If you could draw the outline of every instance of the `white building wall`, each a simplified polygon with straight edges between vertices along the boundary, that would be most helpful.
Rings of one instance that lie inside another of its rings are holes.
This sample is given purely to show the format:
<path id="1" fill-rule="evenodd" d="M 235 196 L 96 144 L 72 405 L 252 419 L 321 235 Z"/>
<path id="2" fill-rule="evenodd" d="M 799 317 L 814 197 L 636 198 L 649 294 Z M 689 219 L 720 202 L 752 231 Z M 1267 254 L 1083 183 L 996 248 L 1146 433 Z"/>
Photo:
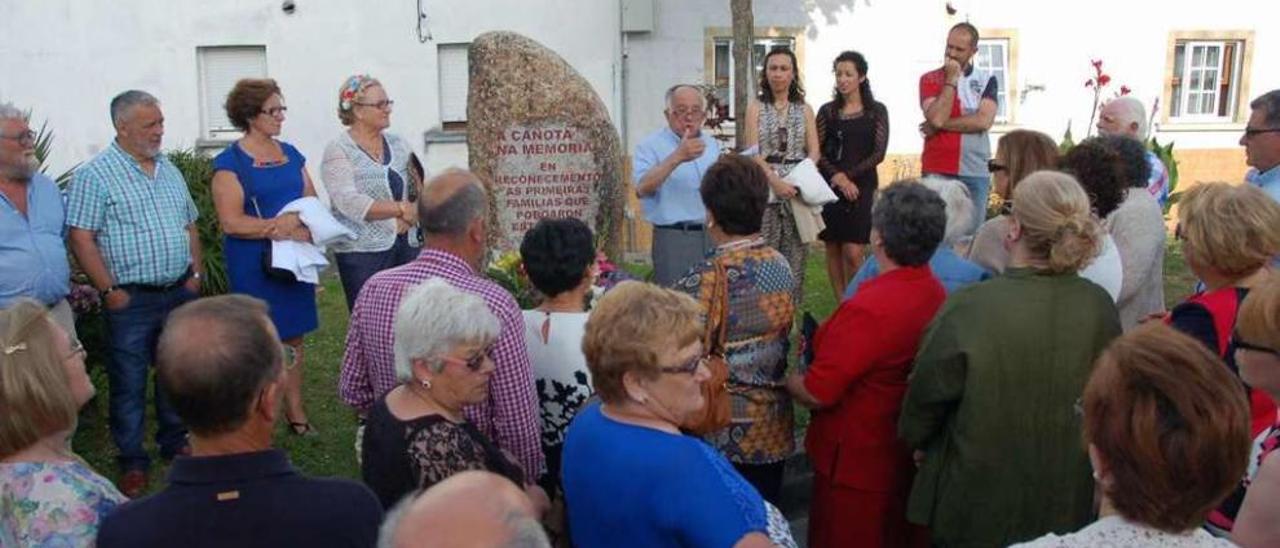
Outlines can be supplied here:
<path id="1" fill-rule="evenodd" d="M 34 125 L 47 119 L 56 135 L 51 172 L 56 173 L 99 152 L 114 136 L 107 105 L 115 93 L 132 88 L 147 90 L 160 98 L 166 117 L 165 148 L 193 147 L 201 137 L 197 46 L 266 45 L 268 75 L 280 82 L 289 110 L 282 138 L 296 145 L 309 159 L 315 177 L 325 144 L 343 130 L 336 116 L 337 91 L 344 78 L 354 73 L 367 73 L 381 80 L 395 103 L 390 131 L 405 137 L 421 155 L 426 131 L 439 127 L 436 44 L 469 42 L 483 32 L 506 29 L 526 34 L 560 54 L 591 83 L 612 114 L 618 109 L 615 65 L 619 56 L 619 6 L 616 1 L 584 0 L 428 0 L 424 3 L 433 40 L 419 44 L 416 30 L 417 0 L 350 2 L 334 0 L 296 0 L 296 13 L 286 16 L 278 0 L 122 0 L 111 2 L 64 0 L 5 0 L 0 22 L 0 99 L 34 111 Z M 431 170 L 467 163 L 465 144 L 434 144 L 423 159 Z"/>

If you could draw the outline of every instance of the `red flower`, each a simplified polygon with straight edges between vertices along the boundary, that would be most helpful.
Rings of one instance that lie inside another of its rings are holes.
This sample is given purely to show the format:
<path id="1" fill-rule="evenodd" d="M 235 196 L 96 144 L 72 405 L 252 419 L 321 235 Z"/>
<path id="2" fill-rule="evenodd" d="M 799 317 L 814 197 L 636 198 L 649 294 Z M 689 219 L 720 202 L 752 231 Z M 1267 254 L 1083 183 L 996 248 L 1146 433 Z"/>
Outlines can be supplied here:
<path id="1" fill-rule="evenodd" d="M 1092 60 L 1091 62 L 1093 66 L 1094 66 L 1096 70 L 1101 71 L 1103 62 L 1100 58 L 1096 60 Z"/>
<path id="2" fill-rule="evenodd" d="M 1122 85 L 1120 89 L 1120 94 L 1123 95 L 1127 95 L 1131 93 L 1131 89 L 1126 86 Z"/>
<path id="3" fill-rule="evenodd" d="M 1101 88 L 1101 86 L 1106 86 L 1110 82 L 1111 78 L 1109 75 L 1104 74 L 1098 77 L 1098 84 Z"/>

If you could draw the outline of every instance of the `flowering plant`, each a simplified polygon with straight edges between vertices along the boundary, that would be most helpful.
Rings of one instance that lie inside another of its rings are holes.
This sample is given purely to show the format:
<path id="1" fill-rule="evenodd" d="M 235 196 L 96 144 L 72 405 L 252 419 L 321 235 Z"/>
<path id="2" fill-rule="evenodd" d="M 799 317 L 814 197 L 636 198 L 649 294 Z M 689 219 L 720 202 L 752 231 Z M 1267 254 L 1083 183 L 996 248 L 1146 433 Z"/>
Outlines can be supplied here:
<path id="1" fill-rule="evenodd" d="M 1096 118 L 1100 110 L 1100 105 L 1103 88 L 1107 87 L 1111 81 L 1112 77 L 1103 71 L 1103 62 L 1100 58 L 1090 61 L 1093 67 L 1095 72 L 1094 76 L 1085 82 L 1084 87 L 1093 89 L 1094 95 L 1090 121 L 1086 136 L 1091 135 L 1095 127 Z M 1114 96 L 1115 97 L 1127 95 L 1132 91 L 1126 86 L 1122 84 L 1119 90 Z"/>

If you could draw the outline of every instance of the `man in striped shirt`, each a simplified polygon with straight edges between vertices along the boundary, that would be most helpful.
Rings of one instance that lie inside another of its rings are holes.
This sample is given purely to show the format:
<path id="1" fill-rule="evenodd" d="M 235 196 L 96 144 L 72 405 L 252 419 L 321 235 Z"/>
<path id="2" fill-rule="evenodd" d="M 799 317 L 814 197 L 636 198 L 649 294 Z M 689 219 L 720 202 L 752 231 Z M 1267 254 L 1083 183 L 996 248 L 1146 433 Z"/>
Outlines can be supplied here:
<path id="1" fill-rule="evenodd" d="M 397 384 L 394 362 L 394 319 L 405 292 L 430 278 L 439 277 L 460 290 L 480 296 L 501 324 L 501 332 L 490 353 L 497 368 L 489 380 L 489 401 L 463 409 L 467 419 L 498 446 L 513 455 L 524 468 L 527 478 L 537 478 L 546 471 L 539 439 L 538 404 L 524 336 L 524 325 L 521 310 L 513 297 L 499 285 L 480 274 L 486 251 L 487 196 L 480 182 L 469 172 L 452 168 L 429 181 L 419 202 L 419 217 L 426 244 L 418 258 L 405 265 L 380 272 L 369 279 L 359 293 L 351 315 L 339 385 L 340 398 L 362 416 Z"/>
<path id="2" fill-rule="evenodd" d="M 182 175 L 160 150 L 165 122 L 157 99 L 144 91 L 128 90 L 111 101 L 111 117 L 118 135 L 108 148 L 76 171 L 68 194 L 68 242 L 78 262 L 102 296 L 109 330 L 110 351 L 108 371 L 111 434 L 119 451 L 118 462 L 123 471 L 119 487 L 126 496 L 135 497 L 145 492 L 150 459 L 143 446 L 147 382 L 157 339 L 170 311 L 199 295 L 202 266 L 200 241 L 195 223 L 198 213 Z M 157 385 L 155 407 L 158 428 L 156 440 L 163 458 L 189 453 L 184 426 Z"/>

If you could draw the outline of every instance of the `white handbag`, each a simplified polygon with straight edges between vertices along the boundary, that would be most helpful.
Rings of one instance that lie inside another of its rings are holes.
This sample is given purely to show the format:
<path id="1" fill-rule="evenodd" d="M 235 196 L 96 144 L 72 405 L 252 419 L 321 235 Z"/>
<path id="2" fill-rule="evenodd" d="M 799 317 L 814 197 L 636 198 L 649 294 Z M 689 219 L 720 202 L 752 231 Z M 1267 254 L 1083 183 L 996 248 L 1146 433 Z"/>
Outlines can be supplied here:
<path id="1" fill-rule="evenodd" d="M 799 188 L 799 197 L 807 204 L 811 206 L 821 206 L 838 200 L 837 196 L 820 173 L 812 160 L 806 159 L 793 166 L 789 173 L 783 180 Z"/>

